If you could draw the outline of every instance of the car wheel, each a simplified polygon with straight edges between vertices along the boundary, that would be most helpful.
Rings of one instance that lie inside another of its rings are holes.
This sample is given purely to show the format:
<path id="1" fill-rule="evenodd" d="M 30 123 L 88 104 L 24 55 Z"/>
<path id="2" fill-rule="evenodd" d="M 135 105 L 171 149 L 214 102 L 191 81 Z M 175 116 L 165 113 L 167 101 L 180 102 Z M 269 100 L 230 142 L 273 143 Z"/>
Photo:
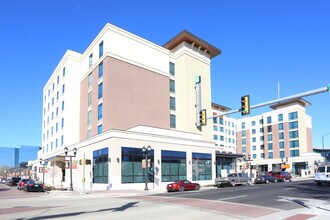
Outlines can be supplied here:
<path id="1" fill-rule="evenodd" d="M 183 192 L 184 191 L 184 187 L 182 186 L 180 186 L 179 189 L 180 192 Z"/>
<path id="2" fill-rule="evenodd" d="M 196 185 L 195 190 L 200 190 L 200 185 Z"/>
<path id="3" fill-rule="evenodd" d="M 317 186 L 321 186 L 323 184 L 321 182 L 317 182 Z"/>

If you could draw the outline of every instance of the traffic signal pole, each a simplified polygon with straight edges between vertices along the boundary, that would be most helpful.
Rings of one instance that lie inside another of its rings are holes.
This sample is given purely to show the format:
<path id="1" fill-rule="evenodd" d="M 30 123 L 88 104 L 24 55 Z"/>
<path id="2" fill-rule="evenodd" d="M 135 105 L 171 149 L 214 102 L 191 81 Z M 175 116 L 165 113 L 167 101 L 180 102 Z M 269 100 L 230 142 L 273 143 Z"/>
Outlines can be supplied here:
<path id="1" fill-rule="evenodd" d="M 282 102 L 284 102 L 299 98 L 301 98 L 326 92 L 330 92 L 330 84 L 329 84 L 325 87 L 301 93 L 295 95 L 289 96 L 282 98 L 266 102 L 252 106 L 250 106 L 250 109 L 253 109 L 261 107 L 275 104 L 279 104 Z M 243 111 L 240 109 L 236 109 L 238 110 L 234 110 L 222 113 L 214 116 L 208 117 L 208 119 L 210 119 L 221 116 L 226 115 L 237 113 Z"/>

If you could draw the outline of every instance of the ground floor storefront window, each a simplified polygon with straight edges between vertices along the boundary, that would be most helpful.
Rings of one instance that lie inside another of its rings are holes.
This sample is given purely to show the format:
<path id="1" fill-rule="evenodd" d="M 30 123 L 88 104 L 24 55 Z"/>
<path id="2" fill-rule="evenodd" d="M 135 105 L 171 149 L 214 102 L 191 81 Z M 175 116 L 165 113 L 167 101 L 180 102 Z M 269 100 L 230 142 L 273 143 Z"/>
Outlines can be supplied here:
<path id="1" fill-rule="evenodd" d="M 235 170 L 235 158 L 229 157 L 217 157 L 216 168 L 216 173 L 217 177 L 221 177 L 223 172 L 221 171 L 225 171 L 227 175 L 228 174 L 234 170 Z"/>
<path id="2" fill-rule="evenodd" d="M 122 178 L 122 183 L 144 183 L 145 181 L 144 169 L 142 167 L 142 162 L 145 158 L 145 156 L 144 156 L 141 148 L 122 147 L 122 161 L 121 166 Z M 148 182 L 154 182 L 154 171 L 153 173 L 154 168 L 153 163 L 154 165 L 154 151 L 152 148 L 148 156 L 149 163 L 148 164 Z"/>
<path id="3" fill-rule="evenodd" d="M 211 154 L 199 153 L 192 153 L 192 173 L 193 177 L 192 179 L 193 181 L 200 180 L 211 180 L 212 178 L 212 156 Z"/>
<path id="4" fill-rule="evenodd" d="M 172 182 L 178 180 L 186 179 L 187 178 L 186 169 L 186 152 L 161 150 L 161 162 L 162 160 L 161 166 L 162 178 L 162 182 Z"/>
<path id="5" fill-rule="evenodd" d="M 93 151 L 93 183 L 108 183 L 108 155 L 108 148 L 104 148 L 99 150 Z"/>

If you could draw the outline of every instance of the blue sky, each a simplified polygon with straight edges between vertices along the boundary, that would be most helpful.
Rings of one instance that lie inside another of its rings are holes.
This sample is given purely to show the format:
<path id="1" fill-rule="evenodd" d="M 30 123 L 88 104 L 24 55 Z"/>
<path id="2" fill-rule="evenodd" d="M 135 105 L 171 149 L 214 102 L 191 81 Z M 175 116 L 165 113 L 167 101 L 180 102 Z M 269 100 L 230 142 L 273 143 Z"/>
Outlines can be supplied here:
<path id="1" fill-rule="evenodd" d="M 2 103 L 0 109 L 0 147 L 17 147 L 21 145 L 41 145 L 42 89 L 67 49 L 83 52 L 96 36 L 106 23 L 111 23 L 161 46 L 182 30 L 187 30 L 222 50 L 222 54 L 212 60 L 211 74 L 212 82 L 212 101 L 234 109 L 240 108 L 240 96 L 250 94 L 252 105 L 277 99 L 277 83 L 280 82 L 281 97 L 292 95 L 326 86 L 330 81 L 330 1 L 324 0 L 311 1 L 303 0 L 259 0 L 206 0 L 202 1 L 190 0 L 143 0 L 139 1 L 111 0 L 62 0 L 50 1 L 42 0 L 34 1 L 13 0 L 1 2 L 0 17 L 1 78 L 0 95 Z M 313 146 L 322 146 L 322 135 L 330 132 L 330 92 L 305 98 L 313 104 L 306 110 L 313 120 Z M 258 114 L 270 108 L 252 109 L 252 115 Z M 330 146 L 330 135 L 324 137 L 326 146 Z M 242 116 L 234 114 L 235 119 Z"/>

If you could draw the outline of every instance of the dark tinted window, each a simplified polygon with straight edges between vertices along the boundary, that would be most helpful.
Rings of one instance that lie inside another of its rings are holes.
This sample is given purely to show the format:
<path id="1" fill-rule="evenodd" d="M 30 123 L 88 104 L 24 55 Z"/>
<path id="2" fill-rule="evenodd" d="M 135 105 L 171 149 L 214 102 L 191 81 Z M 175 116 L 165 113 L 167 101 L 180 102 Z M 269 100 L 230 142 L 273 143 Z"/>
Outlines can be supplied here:
<path id="1" fill-rule="evenodd" d="M 319 167 L 318 170 L 318 172 L 325 172 L 325 167 Z"/>

